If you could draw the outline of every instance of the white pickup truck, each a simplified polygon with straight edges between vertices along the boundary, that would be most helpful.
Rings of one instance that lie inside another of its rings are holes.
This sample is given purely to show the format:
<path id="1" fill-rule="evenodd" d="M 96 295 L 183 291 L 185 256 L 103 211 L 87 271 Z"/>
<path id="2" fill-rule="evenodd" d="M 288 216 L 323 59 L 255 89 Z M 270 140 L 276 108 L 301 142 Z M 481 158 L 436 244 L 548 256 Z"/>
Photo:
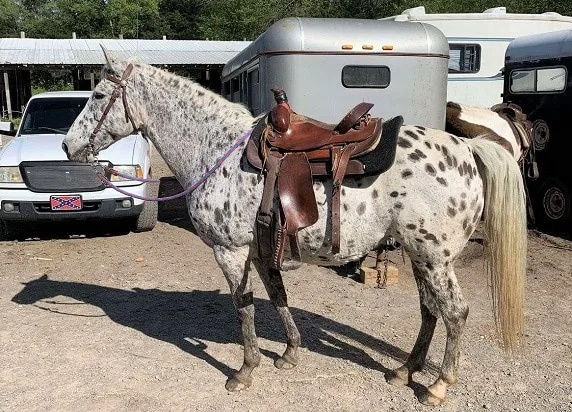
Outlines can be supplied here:
<path id="1" fill-rule="evenodd" d="M 78 220 L 100 220 L 109 224 L 128 221 L 133 231 L 148 231 L 155 226 L 157 219 L 157 203 L 138 200 L 106 187 L 89 164 L 69 162 L 61 147 L 64 136 L 91 96 L 91 92 L 71 91 L 67 92 L 49 92 L 36 95 L 30 99 L 23 114 L 19 128 L 15 132 L 12 122 L 0 122 L 0 133 L 14 137 L 0 149 L 0 239 L 8 239 L 18 234 L 18 226 L 23 222 Z M 130 176 L 146 178 L 151 176 L 150 143 L 139 133 L 121 140 L 99 154 L 99 160 Z M 109 176 L 114 184 L 131 193 L 141 196 L 156 196 L 158 185 L 125 179 L 117 176 Z"/>

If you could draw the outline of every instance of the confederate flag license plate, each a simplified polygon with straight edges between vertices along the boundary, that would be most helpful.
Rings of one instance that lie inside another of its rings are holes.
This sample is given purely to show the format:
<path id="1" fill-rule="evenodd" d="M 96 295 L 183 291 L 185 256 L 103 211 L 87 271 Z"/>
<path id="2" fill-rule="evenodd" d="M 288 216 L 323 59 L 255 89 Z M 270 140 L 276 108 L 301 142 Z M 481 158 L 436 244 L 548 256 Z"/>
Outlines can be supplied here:
<path id="1" fill-rule="evenodd" d="M 50 198 L 50 205 L 52 211 L 77 211 L 82 210 L 83 205 L 81 195 L 51 195 Z"/>

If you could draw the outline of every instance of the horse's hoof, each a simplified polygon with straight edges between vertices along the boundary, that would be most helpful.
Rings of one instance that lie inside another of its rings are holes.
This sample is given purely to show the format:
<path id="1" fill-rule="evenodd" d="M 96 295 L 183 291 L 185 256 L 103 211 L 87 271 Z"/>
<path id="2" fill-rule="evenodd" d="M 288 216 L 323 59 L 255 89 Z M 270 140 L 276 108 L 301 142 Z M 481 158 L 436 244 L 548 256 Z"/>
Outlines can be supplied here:
<path id="1" fill-rule="evenodd" d="M 419 401 L 423 404 L 429 406 L 438 406 L 442 404 L 445 400 L 434 395 L 430 392 L 428 391 L 426 392 L 420 396 Z"/>
<path id="2" fill-rule="evenodd" d="M 231 392 L 238 392 L 246 389 L 251 386 L 252 382 L 252 378 L 251 377 L 245 378 L 239 378 L 235 377 L 228 379 L 225 386 L 226 389 Z"/>
<path id="3" fill-rule="evenodd" d="M 297 361 L 289 356 L 285 355 L 275 360 L 274 364 L 276 368 L 281 369 L 291 369 L 297 366 Z"/>
<path id="4" fill-rule="evenodd" d="M 390 384 L 394 386 L 405 386 L 409 384 L 409 374 L 407 369 L 401 367 L 387 373 L 386 376 L 386 381 Z"/>

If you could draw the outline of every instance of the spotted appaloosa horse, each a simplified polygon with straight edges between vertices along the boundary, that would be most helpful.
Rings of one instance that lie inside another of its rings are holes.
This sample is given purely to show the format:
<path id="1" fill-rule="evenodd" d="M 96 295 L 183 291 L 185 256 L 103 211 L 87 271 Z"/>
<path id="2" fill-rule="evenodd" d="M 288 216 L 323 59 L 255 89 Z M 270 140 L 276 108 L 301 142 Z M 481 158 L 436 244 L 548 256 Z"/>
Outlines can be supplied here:
<path id="1" fill-rule="evenodd" d="M 421 399 L 425 404 L 438 405 L 445 399 L 447 387 L 457 382 L 460 340 L 469 310 L 455 276 L 454 263 L 484 213 L 488 263 L 496 323 L 505 348 L 517 348 L 523 337 L 523 297 L 526 249 L 525 206 L 521 176 L 515 160 L 497 144 L 482 139 L 464 140 L 443 131 L 405 125 L 400 131 L 395 163 L 391 169 L 379 176 L 345 179 L 341 193 L 341 245 L 339 253 L 331 254 L 331 228 L 327 219 L 331 202 L 331 181 L 316 181 L 314 185 L 319 211 L 319 221 L 299 234 L 303 262 L 331 267 L 358 260 L 379 246 L 389 236 L 393 236 L 410 256 L 420 296 L 421 326 L 417 340 L 406 363 L 388 375 L 391 384 L 409 384 L 413 373 L 422 370 L 438 317 L 442 316 L 447 332 L 446 348 L 440 374 Z M 133 131 L 134 126 L 150 138 L 184 188 L 192 183 L 217 161 L 238 138 L 252 128 L 254 119 L 245 107 L 231 102 L 191 81 L 145 64 L 118 61 L 106 55 L 107 62 L 101 81 L 64 140 L 63 148 L 72 161 L 90 162 L 102 150 Z M 227 381 L 226 388 L 232 392 L 252 385 L 251 374 L 261 359 L 255 331 L 253 299 L 250 280 L 250 263 L 254 264 L 281 319 L 287 335 L 287 348 L 274 366 L 287 369 L 298 364 L 300 335 L 289 310 L 281 272 L 269 268 L 266 262 L 258 260 L 253 234 L 256 212 L 261 200 L 264 179 L 244 161 L 242 143 L 203 184 L 187 196 L 188 211 L 199 236 L 213 248 L 215 258 L 228 281 L 242 330 L 244 345 L 244 361 L 239 371 Z M 122 89 L 122 97 L 109 107 L 113 92 Z M 300 267 L 300 262 L 292 262 L 291 267 Z"/>

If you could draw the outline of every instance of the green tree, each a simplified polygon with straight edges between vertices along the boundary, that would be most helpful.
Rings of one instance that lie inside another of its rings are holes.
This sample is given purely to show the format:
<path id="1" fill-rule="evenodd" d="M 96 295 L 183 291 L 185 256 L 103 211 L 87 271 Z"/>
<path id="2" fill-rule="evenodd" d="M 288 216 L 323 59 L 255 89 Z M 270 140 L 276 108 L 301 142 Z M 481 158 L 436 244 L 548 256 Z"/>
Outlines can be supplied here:
<path id="1" fill-rule="evenodd" d="M 13 0 L 0 0 L 0 10 L 2 10 L 2 13 L 0 13 L 0 37 L 15 37 L 19 36 L 20 26 L 20 17 L 19 8 Z"/>
<path id="2" fill-rule="evenodd" d="M 162 30 L 162 34 L 166 35 L 170 39 L 201 39 L 198 27 L 198 21 L 202 10 L 203 0 L 161 0 L 159 4 L 159 10 L 161 18 L 160 26 Z"/>
<path id="3" fill-rule="evenodd" d="M 111 37 L 116 37 L 123 36 L 127 38 L 148 38 L 157 36 L 157 31 L 161 29 L 155 24 L 163 19 L 159 19 L 159 4 L 158 0 L 106 0 L 103 15 L 108 25 L 107 30 L 103 30 L 104 33 L 109 33 Z"/>

